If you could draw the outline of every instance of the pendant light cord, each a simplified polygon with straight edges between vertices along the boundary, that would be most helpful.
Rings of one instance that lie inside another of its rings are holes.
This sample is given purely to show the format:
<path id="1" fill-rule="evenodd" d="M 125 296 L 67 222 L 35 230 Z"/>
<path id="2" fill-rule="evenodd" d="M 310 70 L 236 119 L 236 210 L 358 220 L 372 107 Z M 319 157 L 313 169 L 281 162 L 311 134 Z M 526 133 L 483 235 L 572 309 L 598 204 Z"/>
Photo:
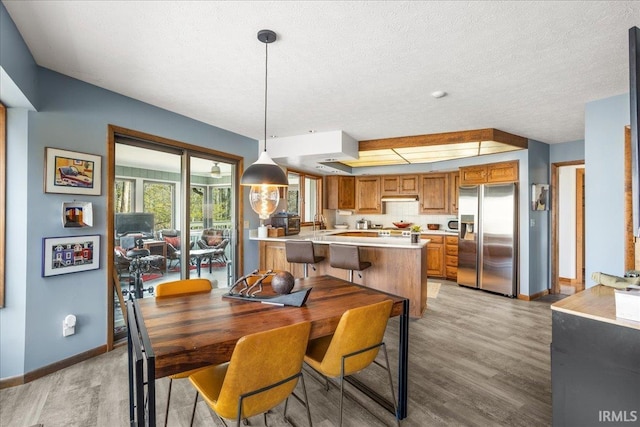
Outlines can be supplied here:
<path id="1" fill-rule="evenodd" d="M 265 43 L 265 98 L 264 106 L 265 104 L 264 115 L 264 151 L 267 152 L 267 104 L 268 96 L 267 98 L 268 88 L 267 78 L 268 74 L 268 44 L 270 43 Z"/>

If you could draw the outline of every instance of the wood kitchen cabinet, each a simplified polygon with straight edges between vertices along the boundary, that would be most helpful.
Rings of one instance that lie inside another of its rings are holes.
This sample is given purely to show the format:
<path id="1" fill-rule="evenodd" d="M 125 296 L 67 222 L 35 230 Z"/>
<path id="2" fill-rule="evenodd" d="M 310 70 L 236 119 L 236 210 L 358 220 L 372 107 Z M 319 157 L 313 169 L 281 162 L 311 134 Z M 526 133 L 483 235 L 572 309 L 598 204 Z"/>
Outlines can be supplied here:
<path id="1" fill-rule="evenodd" d="M 327 176 L 325 183 L 325 209 L 356 209 L 355 184 L 355 177 L 351 176 Z"/>
<path id="2" fill-rule="evenodd" d="M 505 162 L 465 167 L 460 167 L 460 185 L 468 185 L 492 183 L 496 183 L 517 182 L 519 178 L 519 174 L 518 161 L 508 161 L 510 162 Z"/>
<path id="3" fill-rule="evenodd" d="M 381 196 L 414 195 L 418 194 L 419 179 L 418 175 L 383 175 L 381 178 Z"/>
<path id="4" fill-rule="evenodd" d="M 519 178 L 518 161 L 513 161 L 509 162 L 505 162 L 492 164 L 488 165 L 487 183 L 517 182 Z"/>
<path id="5" fill-rule="evenodd" d="M 457 281 L 458 252 L 458 236 L 447 235 L 445 238 L 445 276 L 447 280 Z"/>
<path id="6" fill-rule="evenodd" d="M 282 242 L 264 241 L 260 241 L 259 250 L 259 268 L 265 270 L 274 270 L 291 271 L 291 267 L 286 258 L 286 253 L 285 246 Z"/>
<path id="7" fill-rule="evenodd" d="M 427 246 L 426 256 L 427 272 L 428 277 L 434 277 L 445 278 L 445 254 L 444 235 L 436 235 L 424 234 L 420 237 L 424 239 L 431 239 Z"/>
<path id="8" fill-rule="evenodd" d="M 433 173 L 420 176 L 420 213 L 427 214 L 445 214 L 449 213 L 449 173 Z"/>
<path id="9" fill-rule="evenodd" d="M 458 204 L 459 192 L 460 178 L 460 174 L 457 170 L 456 172 L 450 172 L 449 177 L 449 213 L 456 215 L 458 214 Z"/>
<path id="10" fill-rule="evenodd" d="M 381 181 L 380 176 L 363 176 L 361 177 L 356 177 L 355 185 L 356 195 L 356 212 L 363 214 L 378 214 L 382 213 L 381 196 Z"/>

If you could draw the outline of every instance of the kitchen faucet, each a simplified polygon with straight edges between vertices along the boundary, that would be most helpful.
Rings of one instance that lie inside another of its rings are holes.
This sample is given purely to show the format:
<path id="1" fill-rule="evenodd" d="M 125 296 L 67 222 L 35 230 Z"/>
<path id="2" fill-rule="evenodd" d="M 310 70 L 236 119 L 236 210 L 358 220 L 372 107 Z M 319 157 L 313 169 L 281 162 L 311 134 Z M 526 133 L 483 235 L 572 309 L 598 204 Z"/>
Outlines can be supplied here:
<path id="1" fill-rule="evenodd" d="M 313 220 L 313 234 L 315 237 L 316 227 L 316 222 L 320 223 L 319 224 L 318 226 L 319 228 L 317 229 L 321 230 L 324 228 L 325 220 L 324 216 L 321 214 L 315 214 Z"/>

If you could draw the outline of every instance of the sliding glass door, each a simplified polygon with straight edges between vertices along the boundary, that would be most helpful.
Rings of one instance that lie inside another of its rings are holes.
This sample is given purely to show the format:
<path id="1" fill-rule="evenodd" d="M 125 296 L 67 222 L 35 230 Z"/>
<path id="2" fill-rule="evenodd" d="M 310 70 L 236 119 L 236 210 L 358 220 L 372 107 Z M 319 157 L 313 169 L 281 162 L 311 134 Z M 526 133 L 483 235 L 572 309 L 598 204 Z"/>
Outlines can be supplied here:
<path id="1" fill-rule="evenodd" d="M 122 299 L 155 297 L 154 287 L 163 282 L 196 277 L 208 278 L 214 287 L 228 287 L 234 283 L 236 269 L 238 206 L 237 159 L 222 153 L 202 149 L 194 150 L 123 136 L 115 135 L 114 153 L 113 220 L 113 265 L 114 283 L 120 284 L 113 297 L 113 341 L 126 337 L 126 329 L 122 311 Z"/>

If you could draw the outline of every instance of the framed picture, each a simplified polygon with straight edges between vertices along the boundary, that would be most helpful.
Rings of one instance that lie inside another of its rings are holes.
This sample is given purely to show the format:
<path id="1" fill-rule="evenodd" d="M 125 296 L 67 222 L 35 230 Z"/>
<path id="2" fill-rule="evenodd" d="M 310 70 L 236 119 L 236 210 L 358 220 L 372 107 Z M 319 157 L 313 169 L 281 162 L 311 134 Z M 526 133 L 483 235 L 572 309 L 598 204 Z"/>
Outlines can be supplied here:
<path id="1" fill-rule="evenodd" d="M 543 211 L 549 209 L 549 184 L 532 184 L 532 210 L 537 211 Z"/>
<path id="2" fill-rule="evenodd" d="M 84 236 L 71 236 L 63 237 L 43 238 L 43 246 L 42 277 L 99 269 L 100 249 L 100 235 L 86 235 Z"/>
<path id="3" fill-rule="evenodd" d="M 45 147 L 45 175 L 44 179 L 45 193 L 81 194 L 86 195 L 101 195 L 101 156 Z"/>
<path id="4" fill-rule="evenodd" d="M 92 202 L 73 202 L 63 202 L 62 207 L 62 219 L 63 227 L 67 228 L 78 227 L 93 227 L 93 217 Z"/>

